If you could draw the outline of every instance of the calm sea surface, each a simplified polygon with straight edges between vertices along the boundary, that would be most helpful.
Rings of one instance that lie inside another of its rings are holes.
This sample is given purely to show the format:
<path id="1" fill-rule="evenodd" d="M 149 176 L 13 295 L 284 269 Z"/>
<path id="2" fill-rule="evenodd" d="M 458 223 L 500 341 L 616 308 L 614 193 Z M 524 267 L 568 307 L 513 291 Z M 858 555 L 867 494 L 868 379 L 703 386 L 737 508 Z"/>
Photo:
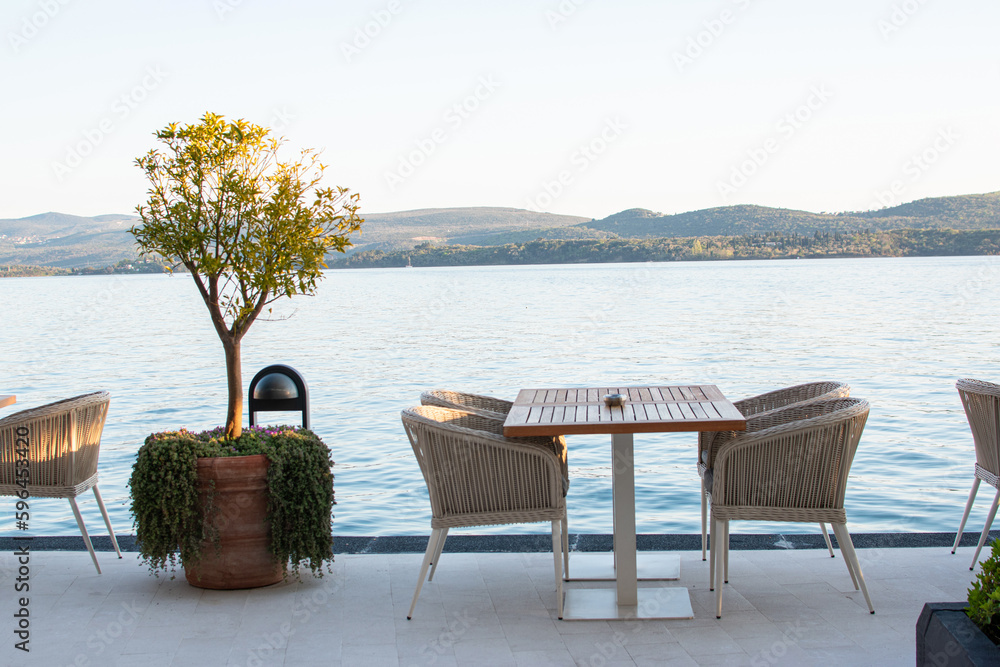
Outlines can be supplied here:
<path id="1" fill-rule="evenodd" d="M 714 383 L 732 400 L 780 387 L 819 379 L 843 380 L 873 405 L 846 494 L 849 526 L 854 531 L 955 531 L 973 478 L 972 439 L 953 383 L 961 376 L 1000 381 L 1000 311 L 995 303 L 1000 257 L 963 257 L 359 270 L 328 272 L 315 295 L 277 302 L 270 321 L 258 321 L 243 342 L 244 384 L 264 365 L 282 362 L 296 367 L 309 382 L 313 429 L 333 448 L 336 480 L 335 535 L 428 534 L 430 517 L 426 489 L 399 419 L 399 410 L 418 403 L 421 390 L 440 387 L 513 398 L 521 387 Z M 27 278 L 0 280 L 0 393 L 16 393 L 19 404 L 0 410 L 0 415 L 100 388 L 111 391 L 112 402 L 101 451 L 100 486 L 117 533 L 132 532 L 126 484 L 137 449 L 150 431 L 213 428 L 225 420 L 226 390 L 223 351 L 189 275 Z M 694 434 L 636 435 L 636 489 L 639 533 L 697 533 L 701 524 Z M 610 437 L 606 436 L 571 436 L 569 513 L 572 532 L 611 533 Z M 63 500 L 33 499 L 31 535 L 78 534 L 68 503 Z M 813 532 L 809 525 L 738 523 L 737 532 Z M 105 532 L 91 493 L 80 504 L 92 533 Z M 0 535 L 14 535 L 13 501 L 0 499 Z M 986 488 L 969 530 L 980 530 L 992 495 Z M 545 523 L 472 532 L 547 532 Z"/>

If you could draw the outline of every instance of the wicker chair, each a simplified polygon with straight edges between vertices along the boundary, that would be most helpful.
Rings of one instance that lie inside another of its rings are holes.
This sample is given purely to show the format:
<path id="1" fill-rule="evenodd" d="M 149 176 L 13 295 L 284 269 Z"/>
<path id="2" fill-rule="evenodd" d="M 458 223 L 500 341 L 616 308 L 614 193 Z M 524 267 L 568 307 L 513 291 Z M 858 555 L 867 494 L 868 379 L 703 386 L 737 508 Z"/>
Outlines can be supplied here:
<path id="1" fill-rule="evenodd" d="M 791 386 L 734 402 L 734 405 L 744 417 L 750 417 L 786 407 L 792 406 L 811 401 L 849 396 L 850 387 L 842 382 L 822 381 Z M 717 432 L 700 432 L 698 444 L 698 471 L 701 478 L 701 516 L 702 560 L 706 560 L 706 548 L 708 523 L 707 518 L 707 508 L 711 493 L 705 482 L 705 473 L 712 468 L 714 458 L 713 447 Z M 820 527 L 831 557 L 834 557 L 833 548 L 825 526 L 821 522 Z"/>
<path id="2" fill-rule="evenodd" d="M 980 553 L 988 537 L 991 525 L 996 515 L 1000 501 L 1000 385 L 972 379 L 959 379 L 956 384 L 973 437 L 976 457 L 974 480 L 952 551 L 953 555 L 958 546 L 981 481 L 985 481 L 998 489 L 989 513 L 969 570 L 974 569 Z"/>
<path id="3" fill-rule="evenodd" d="M 65 498 L 69 501 L 86 546 L 99 574 L 101 570 L 75 497 L 92 488 L 118 558 L 122 557 L 110 520 L 97 485 L 100 440 L 109 404 L 109 392 L 101 391 L 83 395 L 15 413 L 0 420 L 0 495 L 17 495 L 25 490 L 17 484 L 16 463 L 25 457 L 15 452 L 26 445 L 29 475 L 27 489 L 30 497 Z"/>
<path id="4" fill-rule="evenodd" d="M 560 460 L 552 453 L 552 438 L 505 438 L 502 434 L 502 423 L 495 419 L 472 413 L 431 406 L 421 406 L 404 410 L 400 416 L 428 488 L 432 514 L 431 533 L 407 619 L 411 618 L 425 579 L 432 580 L 450 528 L 549 521 L 551 525 L 559 619 L 563 613 L 562 584 L 566 563 L 561 564 L 565 541 L 566 500 L 560 471 Z"/>
<path id="5" fill-rule="evenodd" d="M 498 420 L 503 424 L 514 402 L 489 396 L 448 390 L 437 389 L 423 392 L 421 396 L 421 404 L 427 406 L 435 406 L 469 412 Z M 569 481 L 568 467 L 567 444 L 564 436 L 557 436 L 552 439 L 552 450 L 560 459 L 560 465 L 565 487 L 568 489 Z"/>
<path id="6" fill-rule="evenodd" d="M 728 580 L 729 521 L 736 520 L 778 521 L 828 523 L 832 525 L 856 590 L 860 587 L 871 613 L 874 609 L 846 524 L 844 501 L 849 472 L 869 411 L 869 402 L 856 398 L 840 398 L 808 403 L 748 419 L 748 432 L 728 433 L 717 439 L 713 475 L 711 512 L 713 525 L 710 558 L 710 587 L 716 591 L 716 616 L 721 619 L 723 582 Z"/>
<path id="7" fill-rule="evenodd" d="M 437 389 L 423 392 L 421 396 L 421 404 L 465 411 L 501 419 L 505 419 L 513 405 L 511 401 L 483 395 Z"/>

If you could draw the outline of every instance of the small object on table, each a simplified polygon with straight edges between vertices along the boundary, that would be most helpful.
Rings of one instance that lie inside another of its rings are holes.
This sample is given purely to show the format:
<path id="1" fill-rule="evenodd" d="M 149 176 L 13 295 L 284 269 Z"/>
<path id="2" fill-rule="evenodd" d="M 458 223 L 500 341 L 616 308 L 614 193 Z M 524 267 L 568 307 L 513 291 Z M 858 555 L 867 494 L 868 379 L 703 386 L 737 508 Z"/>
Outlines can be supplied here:
<path id="1" fill-rule="evenodd" d="M 604 396 L 604 401 L 607 407 L 620 407 L 624 406 L 627 400 L 627 395 L 616 393 L 614 394 L 608 394 Z"/>

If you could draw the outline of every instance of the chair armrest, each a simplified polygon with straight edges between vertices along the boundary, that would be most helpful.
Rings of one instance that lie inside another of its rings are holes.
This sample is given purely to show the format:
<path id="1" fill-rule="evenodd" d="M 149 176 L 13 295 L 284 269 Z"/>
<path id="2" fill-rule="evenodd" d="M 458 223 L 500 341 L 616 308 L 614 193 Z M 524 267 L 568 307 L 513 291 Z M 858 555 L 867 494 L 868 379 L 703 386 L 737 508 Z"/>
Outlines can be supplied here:
<path id="1" fill-rule="evenodd" d="M 742 432 L 701 433 L 699 439 L 699 463 L 709 469 L 714 467 L 715 449 L 738 434 L 759 430 L 793 419 L 804 419 L 793 412 L 785 412 L 813 402 L 848 397 L 851 389 L 848 385 L 836 382 L 815 382 L 781 389 L 734 402 L 734 407 L 747 418 L 747 430 Z"/>
<path id="2" fill-rule="evenodd" d="M 444 390 L 432 390 L 421 393 L 421 405 L 434 406 L 467 411 L 497 418 L 503 420 L 512 407 L 514 402 L 489 396 Z"/>
<path id="3" fill-rule="evenodd" d="M 475 430 L 486 432 L 503 437 L 503 425 L 506 418 L 504 415 L 494 415 L 444 408 L 453 414 L 433 412 L 433 408 L 439 407 L 425 402 L 420 410 L 425 414 L 440 420 L 447 418 L 449 424 Z M 568 471 L 568 446 L 564 436 L 539 436 L 533 437 L 504 438 L 509 441 L 542 448 L 552 453 L 559 461 L 564 496 L 568 491 L 570 481 Z"/>
<path id="4" fill-rule="evenodd" d="M 850 387 L 844 383 L 832 382 L 814 382 L 776 390 L 734 402 L 734 406 L 746 417 L 749 417 L 774 410 L 799 404 L 808 401 L 849 397 Z"/>
<path id="5" fill-rule="evenodd" d="M 721 506 L 816 507 L 842 508 L 850 467 L 869 412 L 868 402 L 860 399 L 834 399 L 810 406 L 802 406 L 765 420 L 757 420 L 756 427 L 771 422 L 771 426 L 737 434 L 720 445 L 716 451 L 712 479 L 712 502 Z"/>
<path id="6" fill-rule="evenodd" d="M 478 415 L 428 406 L 402 411 L 403 422 L 432 495 L 432 508 L 439 502 L 434 514 L 462 513 L 505 512 L 528 509 L 561 507 L 564 500 L 561 461 L 553 451 L 553 438 L 507 438 L 491 429 L 502 431 L 502 425 Z M 471 424 L 483 427 L 476 430 Z"/>

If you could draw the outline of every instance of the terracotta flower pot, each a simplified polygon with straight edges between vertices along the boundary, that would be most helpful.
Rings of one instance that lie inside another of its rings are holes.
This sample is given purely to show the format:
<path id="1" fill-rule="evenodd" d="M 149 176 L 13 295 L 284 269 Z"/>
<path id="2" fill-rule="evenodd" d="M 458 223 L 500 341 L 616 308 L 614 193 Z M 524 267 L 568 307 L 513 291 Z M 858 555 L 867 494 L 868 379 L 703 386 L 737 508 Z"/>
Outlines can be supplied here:
<path id="1" fill-rule="evenodd" d="M 266 586 L 282 581 L 287 564 L 274 562 L 269 549 L 269 526 L 266 520 L 268 492 L 267 485 L 267 473 L 270 462 L 265 455 L 247 456 L 198 458 L 197 463 L 198 485 L 200 494 L 206 494 L 214 480 L 214 504 L 217 510 L 212 519 L 219 533 L 220 549 L 218 553 L 212 543 L 206 541 L 202 546 L 202 558 L 195 567 L 184 563 L 185 576 L 189 584 L 197 587 L 213 589 L 240 589 Z"/>

